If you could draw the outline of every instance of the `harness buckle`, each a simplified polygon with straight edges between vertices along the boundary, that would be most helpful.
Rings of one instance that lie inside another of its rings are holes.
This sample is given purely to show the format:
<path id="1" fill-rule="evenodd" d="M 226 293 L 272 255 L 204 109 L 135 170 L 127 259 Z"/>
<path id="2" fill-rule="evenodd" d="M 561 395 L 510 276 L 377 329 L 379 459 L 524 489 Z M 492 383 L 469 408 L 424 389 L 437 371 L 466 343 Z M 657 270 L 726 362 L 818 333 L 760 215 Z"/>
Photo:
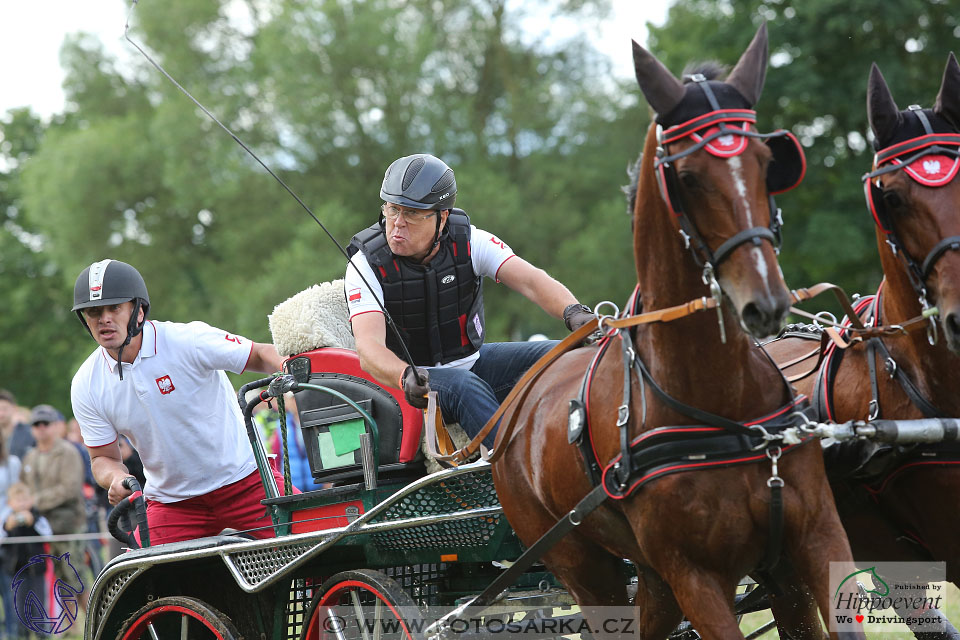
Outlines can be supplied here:
<path id="1" fill-rule="evenodd" d="M 679 234 L 680 234 L 683 240 L 684 244 L 684 249 L 689 251 L 690 247 L 691 236 L 682 230 L 679 230 Z"/>
<path id="2" fill-rule="evenodd" d="M 618 419 L 616 425 L 617 427 L 621 427 L 625 425 L 629 418 L 629 407 L 626 403 L 618 407 Z"/>
<path id="3" fill-rule="evenodd" d="M 774 486 L 783 487 L 785 484 L 784 480 L 778 475 L 778 461 L 782 454 L 782 450 L 780 446 L 768 447 L 765 454 L 771 462 L 771 476 L 767 481 L 767 486 L 773 488 Z"/>
<path id="4" fill-rule="evenodd" d="M 868 417 L 868 421 L 872 421 L 878 418 L 879 412 L 879 405 L 877 399 L 871 399 L 869 403 Z"/>
<path id="5" fill-rule="evenodd" d="M 709 262 L 705 262 L 702 274 L 702 282 L 709 287 L 711 296 L 716 302 L 717 315 L 721 341 L 722 344 L 726 344 L 726 338 L 722 307 L 722 290 L 716 278 L 713 265 Z"/>
<path id="6" fill-rule="evenodd" d="M 919 301 L 921 305 L 921 314 L 928 318 L 927 336 L 928 342 L 931 346 L 935 346 L 938 340 L 938 330 L 936 320 L 937 315 L 930 310 L 937 308 L 931 306 L 927 299 L 927 292 L 925 288 L 922 288 L 920 294 Z"/>
<path id="7" fill-rule="evenodd" d="M 897 362 L 891 357 L 889 357 L 885 360 L 884 365 L 891 379 L 895 377 L 897 370 Z"/>

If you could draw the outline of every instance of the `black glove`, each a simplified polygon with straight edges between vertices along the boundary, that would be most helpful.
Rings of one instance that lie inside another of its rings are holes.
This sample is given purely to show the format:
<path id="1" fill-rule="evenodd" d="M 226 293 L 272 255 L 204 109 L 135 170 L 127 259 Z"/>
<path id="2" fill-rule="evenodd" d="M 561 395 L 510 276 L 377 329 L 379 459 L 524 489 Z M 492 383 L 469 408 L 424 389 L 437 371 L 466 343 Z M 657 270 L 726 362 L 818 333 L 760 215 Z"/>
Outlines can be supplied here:
<path id="1" fill-rule="evenodd" d="M 589 307 L 579 303 L 574 303 L 565 308 L 563 314 L 563 319 L 566 326 L 572 333 L 584 325 L 591 322 L 597 323 L 597 317 Z"/>
<path id="2" fill-rule="evenodd" d="M 419 409 L 427 409 L 428 401 L 426 396 L 430 389 L 428 382 L 429 374 L 427 370 L 419 367 L 415 370 L 424 382 L 422 384 L 418 382 L 412 366 L 407 366 L 401 378 L 401 383 L 407 402 L 412 406 Z"/>

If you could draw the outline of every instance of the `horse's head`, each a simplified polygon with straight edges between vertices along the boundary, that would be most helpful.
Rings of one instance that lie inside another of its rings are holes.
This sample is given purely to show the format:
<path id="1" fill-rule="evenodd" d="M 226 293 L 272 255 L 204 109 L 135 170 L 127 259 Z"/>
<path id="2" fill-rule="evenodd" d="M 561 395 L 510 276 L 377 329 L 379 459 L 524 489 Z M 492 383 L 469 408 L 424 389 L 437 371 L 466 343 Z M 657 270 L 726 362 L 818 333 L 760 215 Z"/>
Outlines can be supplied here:
<path id="1" fill-rule="evenodd" d="M 764 24 L 727 78 L 720 81 L 718 66 L 706 66 L 681 82 L 643 47 L 633 42 L 636 76 L 644 96 L 656 113 L 657 157 L 652 163 L 662 198 L 656 207 L 635 206 L 635 234 L 644 223 L 640 216 L 667 215 L 704 270 L 715 273 L 718 282 L 748 331 L 758 338 L 777 332 L 788 310 L 791 301 L 777 261 L 780 221 L 771 196 L 799 184 L 804 170 L 803 154 L 795 139 L 784 131 L 768 135 L 758 134 L 755 127 L 756 116 L 752 108 L 761 94 L 767 66 L 767 32 Z"/>
<path id="2" fill-rule="evenodd" d="M 895 256 L 899 259 L 899 280 L 910 282 L 922 307 L 934 304 L 938 309 L 949 348 L 960 355 L 960 188 L 960 180 L 955 179 L 960 167 L 960 66 L 951 52 L 948 59 L 939 94 L 932 110 L 914 105 L 903 111 L 899 110 L 876 63 L 872 67 L 868 86 L 867 109 L 877 151 L 872 172 L 865 176 L 865 189 L 868 205 L 877 224 L 877 231 L 882 253 L 886 244 L 892 251 L 884 262 Z M 888 279 L 894 277 L 885 265 Z"/>

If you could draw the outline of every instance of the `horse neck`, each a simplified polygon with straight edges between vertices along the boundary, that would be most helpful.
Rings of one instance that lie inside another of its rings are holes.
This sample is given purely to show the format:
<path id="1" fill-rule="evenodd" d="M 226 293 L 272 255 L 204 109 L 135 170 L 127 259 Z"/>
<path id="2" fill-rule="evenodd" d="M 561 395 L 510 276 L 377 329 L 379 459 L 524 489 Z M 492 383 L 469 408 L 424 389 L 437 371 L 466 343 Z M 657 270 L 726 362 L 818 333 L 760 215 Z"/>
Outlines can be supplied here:
<path id="1" fill-rule="evenodd" d="M 723 310 L 727 344 L 721 343 L 716 310 L 708 310 L 668 323 L 651 323 L 640 333 L 637 348 L 654 377 L 668 392 L 687 403 L 737 419 L 758 416 L 758 407 L 774 409 L 789 400 L 789 392 L 776 369 L 740 327 L 739 319 L 727 303 Z M 650 126 L 642 159 L 637 197 L 633 214 L 634 252 L 639 287 L 644 311 L 653 311 L 681 304 L 710 295 L 702 280 L 702 270 L 685 247 L 660 194 L 653 166 L 656 146 L 654 125 Z"/>
<path id="2" fill-rule="evenodd" d="M 942 335 L 935 346 L 929 343 L 925 324 L 905 334 L 884 339 L 884 343 L 899 367 L 903 369 L 932 403 L 952 415 L 960 415 L 960 379 L 956 375 L 958 360 L 949 350 Z M 882 232 L 877 231 L 878 241 L 885 281 L 882 288 L 881 303 L 881 320 L 883 324 L 896 324 L 918 316 L 921 311 L 918 295 L 913 288 L 903 263 L 890 249 Z"/>

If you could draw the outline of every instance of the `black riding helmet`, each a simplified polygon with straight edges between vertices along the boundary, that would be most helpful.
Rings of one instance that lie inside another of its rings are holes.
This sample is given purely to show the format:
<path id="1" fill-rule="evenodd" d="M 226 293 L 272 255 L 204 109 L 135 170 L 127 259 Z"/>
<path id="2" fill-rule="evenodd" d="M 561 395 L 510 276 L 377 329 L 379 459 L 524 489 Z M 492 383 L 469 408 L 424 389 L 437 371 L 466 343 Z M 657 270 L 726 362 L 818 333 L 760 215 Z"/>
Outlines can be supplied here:
<path id="1" fill-rule="evenodd" d="M 76 281 L 74 291 L 74 304 L 72 308 L 88 333 L 92 333 L 83 316 L 82 310 L 91 307 L 112 305 L 132 301 L 134 306 L 127 328 L 127 336 L 118 353 L 118 361 L 121 356 L 123 348 L 137 335 L 141 332 L 148 316 L 150 304 L 148 291 L 141 274 L 129 264 L 119 261 L 107 259 L 92 264 L 81 272 Z M 144 314 L 144 322 L 138 322 L 139 311 L 142 307 Z M 118 366 L 119 375 L 122 380 L 122 366 Z"/>
<path id="2" fill-rule="evenodd" d="M 385 202 L 416 209 L 441 211 L 453 208 L 457 193 L 457 187 L 454 172 L 448 165 L 438 158 L 429 154 L 415 154 L 397 159 L 386 170 L 380 192 L 381 199 Z M 439 243 L 440 217 L 438 214 L 433 245 Z"/>

